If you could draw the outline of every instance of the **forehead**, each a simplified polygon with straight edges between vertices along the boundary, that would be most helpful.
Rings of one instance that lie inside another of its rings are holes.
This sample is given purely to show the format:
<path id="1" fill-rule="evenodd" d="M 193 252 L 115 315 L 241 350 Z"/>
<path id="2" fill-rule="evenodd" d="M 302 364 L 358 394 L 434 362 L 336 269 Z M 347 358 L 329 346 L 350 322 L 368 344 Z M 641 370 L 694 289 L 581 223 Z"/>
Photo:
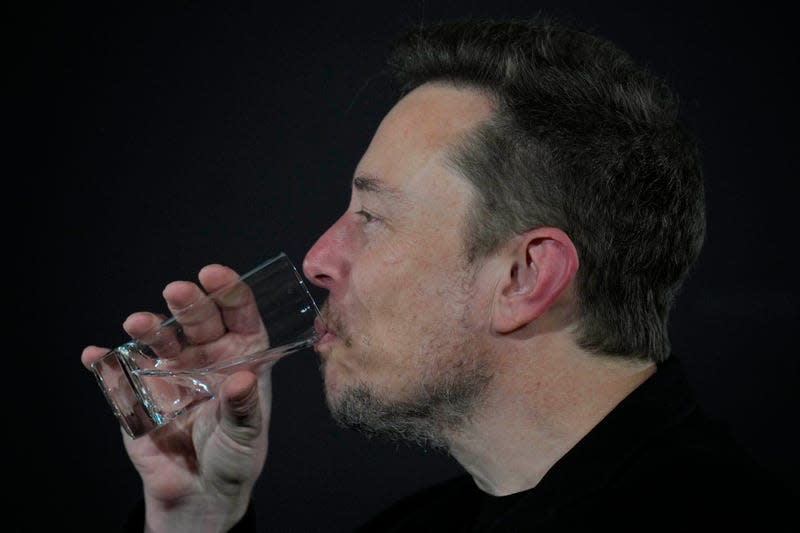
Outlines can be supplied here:
<path id="1" fill-rule="evenodd" d="M 401 99 L 384 117 L 358 167 L 356 176 L 371 176 L 386 186 L 412 195 L 416 192 L 429 192 L 430 186 L 445 185 L 443 175 L 447 165 L 446 160 L 449 150 L 480 123 L 491 115 L 493 108 L 490 98 L 475 88 L 457 88 L 451 85 L 438 83 L 422 85 Z"/>

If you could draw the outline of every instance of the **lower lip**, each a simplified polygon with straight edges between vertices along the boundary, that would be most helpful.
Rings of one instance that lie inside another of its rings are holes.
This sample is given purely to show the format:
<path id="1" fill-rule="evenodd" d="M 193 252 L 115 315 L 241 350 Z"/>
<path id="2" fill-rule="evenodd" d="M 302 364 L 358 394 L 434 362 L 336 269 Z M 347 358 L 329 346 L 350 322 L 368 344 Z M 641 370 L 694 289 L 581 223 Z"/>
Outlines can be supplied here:
<path id="1" fill-rule="evenodd" d="M 338 337 L 330 332 L 326 332 L 320 339 L 316 341 L 314 345 L 315 349 L 318 349 L 324 345 L 332 342 Z"/>

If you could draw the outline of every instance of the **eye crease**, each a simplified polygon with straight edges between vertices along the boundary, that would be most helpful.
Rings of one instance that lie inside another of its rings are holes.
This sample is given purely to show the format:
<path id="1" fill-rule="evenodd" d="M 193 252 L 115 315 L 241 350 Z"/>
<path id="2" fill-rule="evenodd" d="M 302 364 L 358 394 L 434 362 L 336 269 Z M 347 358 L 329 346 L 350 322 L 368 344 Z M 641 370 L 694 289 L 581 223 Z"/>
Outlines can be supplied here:
<path id="1" fill-rule="evenodd" d="M 363 217 L 364 221 L 368 223 L 377 220 L 372 214 L 362 209 L 360 210 L 355 212 L 356 215 Z"/>

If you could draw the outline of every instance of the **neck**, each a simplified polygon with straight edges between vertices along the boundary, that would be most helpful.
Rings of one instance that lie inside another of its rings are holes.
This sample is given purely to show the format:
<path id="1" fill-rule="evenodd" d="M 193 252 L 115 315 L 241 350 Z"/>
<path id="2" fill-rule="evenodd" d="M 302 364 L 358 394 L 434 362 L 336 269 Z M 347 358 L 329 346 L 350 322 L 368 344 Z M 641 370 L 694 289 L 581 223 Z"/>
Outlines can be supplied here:
<path id="1" fill-rule="evenodd" d="M 625 397 L 656 371 L 654 363 L 598 356 L 581 351 L 573 344 L 557 338 L 541 339 L 536 347 L 528 345 L 527 351 L 515 350 L 513 346 L 504 346 L 494 351 L 497 364 L 487 395 L 467 426 L 447 434 L 450 453 L 473 477 L 477 485 L 486 492 L 498 496 L 507 495 L 534 487 L 554 464 L 562 457 Z"/>

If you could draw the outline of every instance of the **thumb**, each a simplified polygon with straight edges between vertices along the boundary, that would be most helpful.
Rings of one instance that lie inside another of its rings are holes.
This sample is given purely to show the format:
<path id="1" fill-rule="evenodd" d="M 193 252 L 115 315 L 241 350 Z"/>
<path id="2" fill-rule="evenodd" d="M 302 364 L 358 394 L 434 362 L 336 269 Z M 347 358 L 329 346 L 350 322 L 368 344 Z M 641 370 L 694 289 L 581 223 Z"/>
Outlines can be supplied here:
<path id="1" fill-rule="evenodd" d="M 221 409 L 220 425 L 223 432 L 235 442 L 244 445 L 250 444 L 258 437 L 262 430 L 262 415 L 260 409 L 258 381 L 253 373 L 246 371 L 242 371 L 229 376 L 222 385 L 220 403 Z"/>

